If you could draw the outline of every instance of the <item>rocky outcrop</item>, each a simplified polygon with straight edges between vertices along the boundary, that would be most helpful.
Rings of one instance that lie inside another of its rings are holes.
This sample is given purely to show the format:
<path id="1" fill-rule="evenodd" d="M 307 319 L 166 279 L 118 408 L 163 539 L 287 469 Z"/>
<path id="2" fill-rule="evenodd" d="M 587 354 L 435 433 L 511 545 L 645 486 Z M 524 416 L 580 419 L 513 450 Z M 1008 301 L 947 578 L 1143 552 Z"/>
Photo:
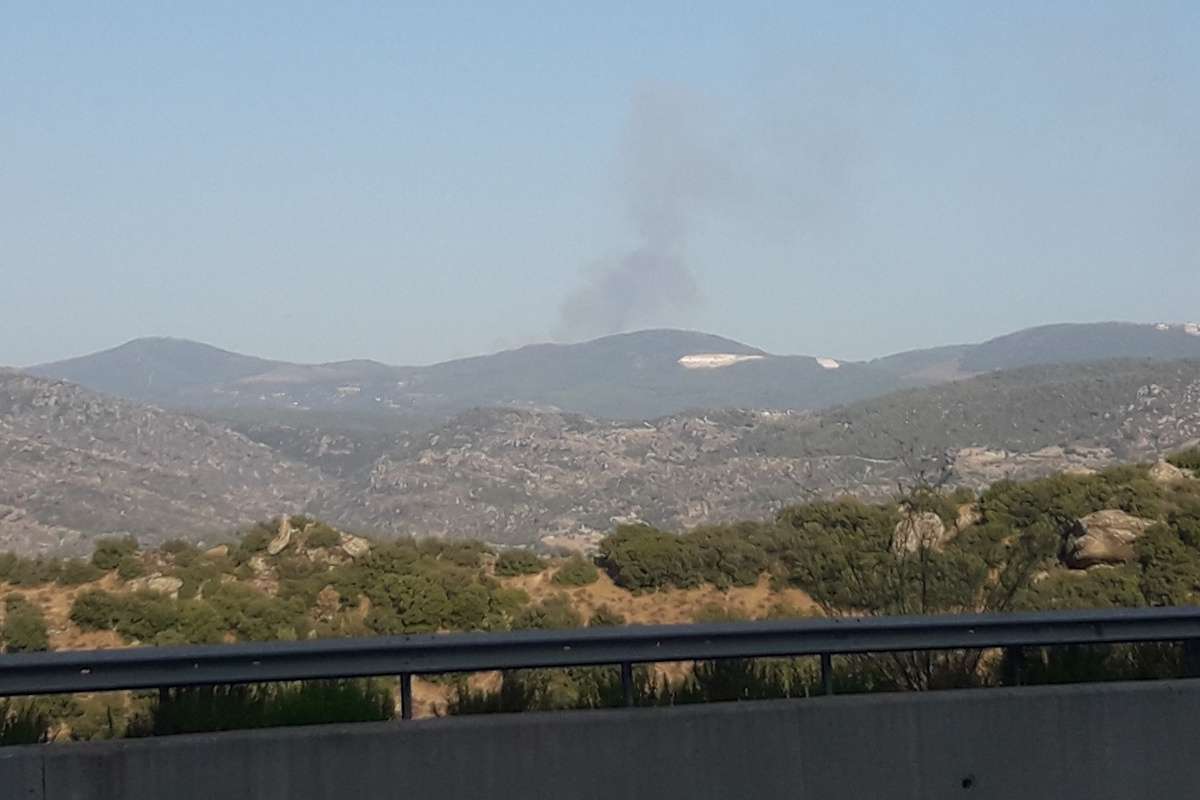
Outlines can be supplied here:
<path id="1" fill-rule="evenodd" d="M 276 535 L 268 545 L 267 550 L 268 554 L 273 556 L 278 554 L 288 547 L 291 541 L 293 531 L 289 517 L 285 514 L 280 517 L 278 531 Z"/>
<path id="2" fill-rule="evenodd" d="M 1101 510 L 1088 515 L 1079 520 L 1075 528 L 1068 537 L 1066 545 L 1066 563 L 1073 568 L 1082 569 L 1101 564 L 1119 564 L 1132 560 L 1135 555 L 1135 543 L 1155 521 L 1136 517 L 1119 510 Z"/>
<path id="3" fill-rule="evenodd" d="M 1150 469 L 1149 474 L 1150 478 L 1159 483 L 1166 484 L 1175 483 L 1189 478 L 1190 476 L 1183 470 L 1175 466 L 1164 461 L 1159 461 Z"/>
<path id="4" fill-rule="evenodd" d="M 941 518 L 937 514 L 930 512 L 907 513 L 896 526 L 892 542 L 892 551 L 897 554 L 914 553 L 924 549 L 940 551 L 953 535 L 953 531 L 948 529 Z"/>
<path id="5" fill-rule="evenodd" d="M 357 559 L 366 555 L 369 551 L 371 546 L 370 541 L 364 538 L 346 534 L 344 534 L 340 545 L 342 550 L 353 559 Z"/>

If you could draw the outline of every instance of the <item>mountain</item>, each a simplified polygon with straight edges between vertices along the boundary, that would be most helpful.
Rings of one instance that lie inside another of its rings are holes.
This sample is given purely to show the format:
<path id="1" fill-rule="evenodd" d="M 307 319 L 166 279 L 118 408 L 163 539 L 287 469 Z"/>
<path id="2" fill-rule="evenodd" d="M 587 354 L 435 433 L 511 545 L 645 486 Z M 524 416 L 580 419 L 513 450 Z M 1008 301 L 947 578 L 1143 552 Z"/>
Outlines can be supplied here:
<path id="1" fill-rule="evenodd" d="M 738 342 L 703 333 L 659 330 L 617 335 L 578 344 L 540 344 L 486 356 L 456 360 L 427 367 L 393 367 L 365 360 L 315 365 L 293 364 L 242 356 L 195 343 L 168 339 L 141 339 L 102 353 L 30 368 L 32 374 L 74 382 L 135 401 L 227 417 L 233 408 L 242 412 L 234 417 L 250 423 L 271 420 L 271 414 L 251 414 L 250 410 L 293 409 L 408 418 L 414 430 L 474 407 L 517 407 L 567 411 L 619 419 L 638 419 L 706 407 L 817 407 L 869 397 L 896 387 L 894 374 L 858 363 L 842 363 L 801 356 L 777 357 Z"/>
<path id="2" fill-rule="evenodd" d="M 152 543 L 176 537 L 198 539 L 226 533 L 233 527 L 286 509 L 303 507 L 327 482 L 315 467 L 288 462 L 264 446 L 211 422 L 134 404 L 72 385 L 9 371 L 0 371 L 0 540 L 0 546 L 28 552 L 50 549 L 88 549 L 87 538 L 104 533 L 132 533 Z"/>
<path id="3" fill-rule="evenodd" d="M 33 374 L 68 381 L 134 401 L 213 416 L 236 424 L 269 426 L 280 422 L 284 412 L 315 412 L 354 420 L 352 424 L 419 432 L 477 406 L 562 411 L 612 419 L 646 419 L 706 408 L 820 409 L 880 396 L 901 388 L 939 384 L 987 372 L 1035 365 L 1084 363 L 1119 358 L 1169 360 L 1200 357 L 1200 330 L 1194 325 L 1139 325 L 1122 322 L 1035 327 L 984 342 L 911 351 L 862 362 L 803 356 L 780 356 L 713 334 L 659 329 L 612 336 L 577 344 L 544 344 L 422 367 L 399 367 L 363 360 L 318 364 L 295 364 L 240 355 L 192 342 L 170 339 L 141 339 L 101 353 L 30 368 Z"/>

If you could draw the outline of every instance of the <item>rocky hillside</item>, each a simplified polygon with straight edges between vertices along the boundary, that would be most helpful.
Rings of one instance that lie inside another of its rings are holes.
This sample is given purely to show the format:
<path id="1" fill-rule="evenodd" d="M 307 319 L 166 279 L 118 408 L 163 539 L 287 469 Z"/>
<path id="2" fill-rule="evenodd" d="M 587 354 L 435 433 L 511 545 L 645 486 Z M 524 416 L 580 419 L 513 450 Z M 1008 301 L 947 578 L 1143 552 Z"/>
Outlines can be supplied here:
<path id="1" fill-rule="evenodd" d="M 337 525 L 380 535 L 447 535 L 503 543 L 592 542 L 622 521 L 642 521 L 671 528 L 765 516 L 805 498 L 848 493 L 870 498 L 889 496 L 920 475 L 974 488 L 1004 477 L 1029 477 L 1064 469 L 1095 469 L 1122 460 L 1149 460 L 1200 438 L 1200 362 L 1120 361 L 1003 371 L 945 385 L 901 392 L 821 412 L 739 411 L 696 412 L 626 423 L 549 411 L 502 409 L 468 411 L 427 432 L 381 431 L 371 424 L 313 428 L 307 416 L 276 424 L 238 423 L 240 433 L 210 421 L 131 404 L 65 384 L 7 372 L 0 381 L 0 505 L 0 541 L 24 551 L 79 544 L 98 534 L 132 532 L 153 542 L 180 536 L 203 540 L 251 519 L 285 512 L 313 512 Z"/>
<path id="2" fill-rule="evenodd" d="M 1112 362 L 1065 368 L 1038 367 L 993 374 L 945 386 L 903 392 L 820 414 L 752 411 L 678 415 L 631 425 L 555 413 L 520 411 L 479 411 L 461 416 L 428 434 L 401 438 L 386 453 L 364 464 L 355 479 L 363 492 L 319 499 L 315 510 L 330 519 L 352 519 L 369 530 L 397 524 L 400 529 L 509 542 L 527 542 L 538 536 L 605 532 L 621 520 L 640 520 L 673 528 L 764 515 L 809 496 L 847 493 L 868 497 L 888 496 L 921 473 L 942 476 L 954 484 L 978 487 L 1004 477 L 1025 478 L 1064 469 L 1094 469 L 1123 460 L 1148 460 L 1200 438 L 1200 362 Z"/>
<path id="3" fill-rule="evenodd" d="M 0 370 L 0 545 L 25 552 L 62 548 L 91 548 L 86 539 L 103 532 L 131 532 L 151 542 L 182 535 L 200 540 L 284 508 L 303 508 L 326 482 L 317 468 L 282 460 L 268 448 L 211 422 L 136 405 L 72 385 Z"/>

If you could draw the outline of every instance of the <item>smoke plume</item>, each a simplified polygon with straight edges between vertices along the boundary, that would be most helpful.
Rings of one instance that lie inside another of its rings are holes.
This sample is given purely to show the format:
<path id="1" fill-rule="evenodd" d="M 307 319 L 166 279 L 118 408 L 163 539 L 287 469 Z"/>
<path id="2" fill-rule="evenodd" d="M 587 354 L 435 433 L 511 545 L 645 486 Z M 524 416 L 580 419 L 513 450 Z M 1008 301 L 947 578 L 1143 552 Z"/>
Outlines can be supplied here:
<path id="1" fill-rule="evenodd" d="M 562 338 L 575 339 L 618 332 L 653 320 L 663 312 L 692 309 L 703 300 L 698 281 L 688 262 L 688 237 L 710 198 L 720 194 L 730 178 L 728 162 L 714 137 L 712 121 L 702 111 L 700 101 L 682 92 L 660 88 L 642 92 L 634 102 L 622 149 L 623 188 L 629 220 L 636 240 L 626 252 L 602 261 L 584 272 L 581 285 L 564 299 L 560 307 L 559 333 Z"/>

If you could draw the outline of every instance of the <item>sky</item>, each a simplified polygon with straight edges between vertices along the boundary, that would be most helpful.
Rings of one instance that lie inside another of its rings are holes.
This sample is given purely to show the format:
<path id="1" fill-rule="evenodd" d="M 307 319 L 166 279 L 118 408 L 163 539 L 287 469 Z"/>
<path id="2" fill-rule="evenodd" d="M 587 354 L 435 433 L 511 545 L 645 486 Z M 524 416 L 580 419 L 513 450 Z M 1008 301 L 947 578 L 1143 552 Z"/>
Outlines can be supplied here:
<path id="1" fill-rule="evenodd" d="M 414 365 L 548 340 L 571 341 L 639 327 L 682 327 L 726 335 L 773 352 L 864 358 L 912 348 L 984 339 L 1031 325 L 1067 320 L 1193 321 L 1200 315 L 1200 2 L 825 3 L 612 2 L 598 3 L 222 3 L 201 4 L 5 2 L 0 37 L 0 364 L 26 365 L 89 352 L 149 334 L 184 337 L 251 354 L 310 363 L 357 357 Z"/>

